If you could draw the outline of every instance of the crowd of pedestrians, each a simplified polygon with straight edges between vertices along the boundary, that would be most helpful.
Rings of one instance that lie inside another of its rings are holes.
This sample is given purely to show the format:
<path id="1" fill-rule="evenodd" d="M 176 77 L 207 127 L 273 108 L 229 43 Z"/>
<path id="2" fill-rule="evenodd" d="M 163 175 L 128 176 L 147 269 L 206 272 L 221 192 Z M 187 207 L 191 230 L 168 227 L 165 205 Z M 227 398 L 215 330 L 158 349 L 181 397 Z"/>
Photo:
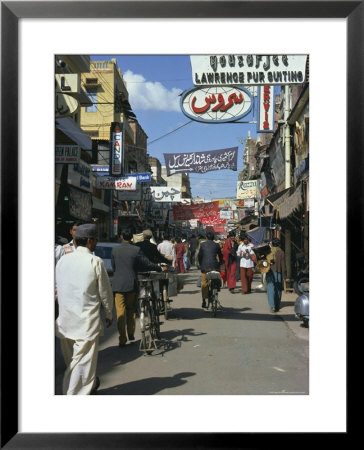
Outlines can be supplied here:
<path id="1" fill-rule="evenodd" d="M 100 312 L 103 307 L 106 327 L 112 326 L 112 312 L 115 305 L 120 347 L 124 347 L 128 341 L 134 340 L 138 281 L 138 272 L 149 271 L 166 271 L 168 266 L 172 267 L 179 273 L 185 273 L 194 265 L 201 271 L 201 284 L 202 308 L 208 308 L 208 298 L 209 282 L 206 278 L 208 271 L 219 271 L 221 278 L 221 287 L 227 287 L 230 293 L 236 293 L 237 281 L 241 281 L 241 294 L 250 294 L 256 260 L 254 246 L 247 235 L 236 236 L 235 232 L 230 232 L 225 240 L 215 240 L 214 232 L 207 232 L 206 237 L 200 236 L 177 238 L 165 234 L 160 242 L 154 241 L 152 230 L 144 230 L 140 241 L 133 244 L 133 233 L 129 230 L 119 230 L 120 244 L 112 248 L 111 261 L 113 276 L 111 283 L 103 260 L 94 254 L 97 241 L 96 225 L 90 224 L 74 223 L 70 228 L 71 241 L 64 244 L 55 243 L 55 264 L 56 334 L 60 341 L 61 350 L 66 366 L 62 389 L 63 395 L 94 394 L 100 383 L 96 375 L 96 370 L 99 338 L 104 332 Z M 269 256 L 270 269 L 266 276 L 268 304 L 272 312 L 277 312 L 280 307 L 283 280 L 286 276 L 285 256 L 278 239 L 273 239 Z"/>

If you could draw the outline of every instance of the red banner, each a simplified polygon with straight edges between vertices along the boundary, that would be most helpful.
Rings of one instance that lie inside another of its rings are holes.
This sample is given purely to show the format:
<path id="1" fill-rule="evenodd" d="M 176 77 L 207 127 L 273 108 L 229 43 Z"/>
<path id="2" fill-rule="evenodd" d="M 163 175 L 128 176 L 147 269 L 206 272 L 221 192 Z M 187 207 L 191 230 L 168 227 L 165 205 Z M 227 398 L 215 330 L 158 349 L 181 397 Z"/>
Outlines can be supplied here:
<path id="1" fill-rule="evenodd" d="M 219 204 L 218 200 L 213 202 L 196 204 L 188 205 L 172 205 L 174 220 L 178 221 L 196 219 L 200 220 L 202 224 L 213 225 L 217 224 L 226 223 L 226 220 L 221 220 L 219 212 Z"/>

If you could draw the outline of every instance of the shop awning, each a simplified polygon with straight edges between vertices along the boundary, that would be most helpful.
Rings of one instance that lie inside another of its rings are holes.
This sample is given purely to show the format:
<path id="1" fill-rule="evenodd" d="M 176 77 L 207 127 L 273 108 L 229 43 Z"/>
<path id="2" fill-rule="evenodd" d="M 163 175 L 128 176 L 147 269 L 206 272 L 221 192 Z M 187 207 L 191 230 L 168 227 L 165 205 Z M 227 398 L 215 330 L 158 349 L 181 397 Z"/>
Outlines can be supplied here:
<path id="1" fill-rule="evenodd" d="M 250 230 L 246 232 L 246 233 L 250 239 L 251 237 L 252 243 L 255 245 L 261 245 L 266 237 L 266 227 L 257 227 L 255 228 Z"/>
<path id="2" fill-rule="evenodd" d="M 265 196 L 265 200 L 275 208 L 278 208 L 279 205 L 284 202 L 287 197 L 289 197 L 290 192 L 291 188 L 287 188 L 279 192 L 266 197 Z"/>
<path id="3" fill-rule="evenodd" d="M 92 150 L 92 140 L 73 120 L 68 117 L 64 118 L 56 118 L 56 126 L 65 134 L 83 149 L 86 150 Z"/>
<path id="4" fill-rule="evenodd" d="M 301 186 L 298 186 L 293 193 L 293 194 L 286 198 L 279 206 L 279 216 L 282 220 L 283 219 L 289 216 L 293 213 L 295 212 L 295 210 L 299 208 L 302 204 L 303 199 L 302 198 Z"/>

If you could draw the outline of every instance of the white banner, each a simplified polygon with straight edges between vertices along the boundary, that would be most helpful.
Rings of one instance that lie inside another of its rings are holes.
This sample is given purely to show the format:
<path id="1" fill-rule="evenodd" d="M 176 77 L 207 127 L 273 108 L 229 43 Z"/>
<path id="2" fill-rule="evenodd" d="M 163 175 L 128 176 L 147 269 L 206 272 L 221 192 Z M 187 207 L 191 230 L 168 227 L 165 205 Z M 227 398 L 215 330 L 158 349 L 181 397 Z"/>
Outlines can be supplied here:
<path id="1" fill-rule="evenodd" d="M 134 191 L 136 190 L 136 177 L 120 178 L 111 177 L 105 176 L 101 176 L 96 179 L 96 187 L 99 189 L 127 190 Z"/>
<path id="2" fill-rule="evenodd" d="M 224 210 L 220 211 L 220 218 L 223 219 L 229 219 L 233 218 L 233 212 L 232 210 L 222 211 Z"/>

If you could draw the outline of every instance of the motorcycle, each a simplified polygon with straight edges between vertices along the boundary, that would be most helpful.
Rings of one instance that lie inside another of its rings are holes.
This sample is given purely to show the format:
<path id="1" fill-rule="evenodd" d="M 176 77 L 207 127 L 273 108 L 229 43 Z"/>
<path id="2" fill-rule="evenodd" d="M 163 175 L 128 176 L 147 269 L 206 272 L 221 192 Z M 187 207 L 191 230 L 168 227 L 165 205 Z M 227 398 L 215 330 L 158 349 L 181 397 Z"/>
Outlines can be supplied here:
<path id="1" fill-rule="evenodd" d="M 303 322 L 304 327 L 308 328 L 309 324 L 309 274 L 308 265 L 302 264 L 296 278 L 294 282 L 294 289 L 298 296 L 295 302 L 294 309 L 296 318 Z"/>

